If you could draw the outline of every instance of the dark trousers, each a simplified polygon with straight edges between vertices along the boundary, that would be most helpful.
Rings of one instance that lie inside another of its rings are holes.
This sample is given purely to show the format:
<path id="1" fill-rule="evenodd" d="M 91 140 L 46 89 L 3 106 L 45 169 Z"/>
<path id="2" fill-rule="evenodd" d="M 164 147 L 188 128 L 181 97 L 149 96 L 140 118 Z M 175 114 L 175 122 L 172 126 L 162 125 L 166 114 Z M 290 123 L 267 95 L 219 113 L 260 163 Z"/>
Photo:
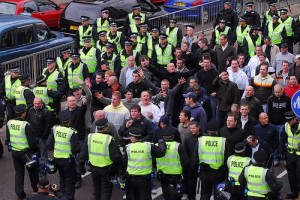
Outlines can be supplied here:
<path id="1" fill-rule="evenodd" d="M 113 183 L 109 182 L 107 178 L 107 174 L 108 170 L 106 170 L 103 168 L 95 167 L 91 167 L 92 178 L 95 196 L 95 200 L 110 200 L 112 192 L 113 187 Z"/>
<path id="2" fill-rule="evenodd" d="M 247 197 L 247 200 L 264 200 L 267 198 L 263 197 Z M 269 200 L 273 200 L 275 199 L 271 199 Z"/>
<path id="3" fill-rule="evenodd" d="M 126 199 L 129 200 L 150 200 L 152 199 L 151 194 L 151 180 L 150 175 L 138 176 L 132 176 L 130 174 L 126 183 Z"/>
<path id="4" fill-rule="evenodd" d="M 0 139 L 0 158 L 2 156 L 4 152 L 3 145 Z"/>
<path id="5" fill-rule="evenodd" d="M 7 121 L 8 121 L 15 118 L 15 114 L 14 107 L 16 106 L 16 102 L 15 100 L 13 101 L 8 101 L 6 102 L 7 114 Z"/>
<path id="6" fill-rule="evenodd" d="M 75 162 L 73 161 L 69 163 L 68 159 L 56 158 L 55 161 L 56 162 L 59 173 L 60 179 L 60 190 L 66 200 L 74 200 L 75 192 L 76 175 L 76 171 Z"/>
<path id="7" fill-rule="evenodd" d="M 300 156 L 295 154 L 287 153 L 286 162 L 286 168 L 288 173 L 288 177 L 291 190 L 294 194 L 298 194 L 299 190 L 300 180 Z"/>
<path id="8" fill-rule="evenodd" d="M 244 194 L 244 188 L 240 186 L 235 186 L 237 185 L 233 186 L 230 189 L 231 199 L 229 200 L 246 200 L 247 198 Z"/>
<path id="9" fill-rule="evenodd" d="M 294 41 L 293 36 L 289 36 L 290 37 L 287 37 L 288 51 L 289 52 L 292 54 L 293 54 L 293 43 Z"/>
<path id="10" fill-rule="evenodd" d="M 12 155 L 15 172 L 15 191 L 18 197 L 21 198 L 25 197 L 26 195 L 24 191 L 24 183 L 25 169 L 25 165 L 27 161 L 25 152 L 21 151 L 12 151 Z M 34 192 L 37 192 L 38 190 L 37 185 L 39 180 L 38 175 L 38 168 L 27 168 L 31 184 L 31 186 Z"/>
<path id="11" fill-rule="evenodd" d="M 161 181 L 161 186 L 163 194 L 163 196 L 165 199 L 166 200 L 180 200 L 182 196 L 182 195 L 177 193 L 176 188 L 176 184 L 177 186 L 178 180 L 182 177 L 179 175 L 164 175 L 164 176 Z"/>

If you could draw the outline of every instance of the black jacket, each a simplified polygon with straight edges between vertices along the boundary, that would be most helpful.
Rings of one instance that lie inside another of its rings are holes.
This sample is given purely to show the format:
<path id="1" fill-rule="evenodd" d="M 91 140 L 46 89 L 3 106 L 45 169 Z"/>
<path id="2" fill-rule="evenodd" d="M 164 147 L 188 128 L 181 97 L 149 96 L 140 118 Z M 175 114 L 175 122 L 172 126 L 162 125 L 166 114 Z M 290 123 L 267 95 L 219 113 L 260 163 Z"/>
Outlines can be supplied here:
<path id="1" fill-rule="evenodd" d="M 245 138 L 246 140 L 246 135 L 244 130 L 236 126 L 237 127 L 231 128 L 227 128 L 227 126 L 223 126 L 225 127 L 221 128 L 219 132 L 221 137 L 227 138 L 226 139 L 227 144 L 228 142 L 228 148 L 231 156 L 232 155 L 234 154 L 235 145 L 239 142 L 242 142 Z"/>
<path id="2" fill-rule="evenodd" d="M 44 105 L 43 105 L 41 109 L 36 109 L 33 107 L 29 109 L 28 114 L 28 121 L 30 124 L 36 135 L 36 137 L 46 140 L 48 137 L 53 124 L 54 123 L 50 123 L 53 121 L 52 115 Z"/>
<path id="3" fill-rule="evenodd" d="M 284 93 L 283 94 L 281 97 L 277 97 L 274 95 L 270 96 L 267 103 L 268 107 L 268 115 L 270 123 L 274 124 L 275 125 L 281 125 L 285 123 L 286 121 L 284 114 L 285 112 L 290 111 L 292 110 L 291 105 L 291 98 Z"/>
<path id="4" fill-rule="evenodd" d="M 245 132 L 243 133 L 247 136 L 246 137 L 252 134 L 252 130 L 255 125 L 257 125 L 257 121 L 252 117 L 248 115 L 248 120 L 245 124 L 243 129 Z M 241 128 L 242 128 L 242 124 L 241 119 L 240 117 L 237 122 L 237 126 Z"/>
<path id="5" fill-rule="evenodd" d="M 248 105 L 250 109 L 249 116 L 253 117 L 256 120 L 258 120 L 259 116 L 261 112 L 264 112 L 262 106 L 261 102 L 255 97 L 253 96 L 249 97 L 246 97 L 240 100 L 239 104 L 241 105 L 242 104 L 246 104 Z"/>

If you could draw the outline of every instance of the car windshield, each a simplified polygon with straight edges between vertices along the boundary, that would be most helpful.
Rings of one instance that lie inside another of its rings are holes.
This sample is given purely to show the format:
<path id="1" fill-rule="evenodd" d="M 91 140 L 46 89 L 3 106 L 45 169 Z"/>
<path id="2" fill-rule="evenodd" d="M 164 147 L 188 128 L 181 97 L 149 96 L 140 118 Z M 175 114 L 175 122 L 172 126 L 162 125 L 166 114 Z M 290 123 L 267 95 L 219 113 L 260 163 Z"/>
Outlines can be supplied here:
<path id="1" fill-rule="evenodd" d="M 16 10 L 16 4 L 3 2 L 0 2 L 0 13 L 5 14 L 15 14 Z"/>
<path id="2" fill-rule="evenodd" d="M 80 21 L 80 16 L 88 16 L 91 18 L 91 22 L 92 22 L 97 19 L 100 12 L 99 8 L 96 6 L 92 4 L 84 4 L 84 9 L 82 9 L 82 4 L 80 3 L 71 2 L 65 11 L 65 17 L 66 19 L 70 19 L 74 21 Z"/>

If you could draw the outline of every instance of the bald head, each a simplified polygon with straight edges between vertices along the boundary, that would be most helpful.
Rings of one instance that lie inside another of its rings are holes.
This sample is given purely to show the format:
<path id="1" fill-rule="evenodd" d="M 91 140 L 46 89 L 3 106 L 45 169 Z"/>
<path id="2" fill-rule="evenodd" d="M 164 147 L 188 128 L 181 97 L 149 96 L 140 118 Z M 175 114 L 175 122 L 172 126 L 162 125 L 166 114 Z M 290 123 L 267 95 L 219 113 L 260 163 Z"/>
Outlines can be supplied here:
<path id="1" fill-rule="evenodd" d="M 283 88 L 281 84 L 276 84 L 274 87 L 274 96 L 277 97 L 281 97 L 283 94 Z"/>
<path id="2" fill-rule="evenodd" d="M 100 110 L 96 111 L 93 113 L 95 121 L 97 121 L 105 118 L 105 111 L 103 110 Z"/>
<path id="3" fill-rule="evenodd" d="M 250 97 L 254 95 L 254 88 L 251 86 L 247 86 L 245 89 L 245 95 L 246 97 Z"/>
<path id="4" fill-rule="evenodd" d="M 269 119 L 267 113 L 262 112 L 261 114 L 260 112 L 259 118 L 259 122 L 262 124 L 260 125 L 265 125 L 269 124 Z"/>

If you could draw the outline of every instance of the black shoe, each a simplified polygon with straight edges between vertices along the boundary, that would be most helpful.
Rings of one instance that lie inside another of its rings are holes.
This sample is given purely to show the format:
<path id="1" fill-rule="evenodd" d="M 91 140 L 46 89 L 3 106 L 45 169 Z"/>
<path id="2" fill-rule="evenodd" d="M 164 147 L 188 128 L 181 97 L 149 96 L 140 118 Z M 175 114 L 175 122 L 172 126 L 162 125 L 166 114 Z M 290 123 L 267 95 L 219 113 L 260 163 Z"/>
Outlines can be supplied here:
<path id="1" fill-rule="evenodd" d="M 285 198 L 288 199 L 297 199 L 298 197 L 298 195 L 292 192 L 290 193 L 288 193 Z"/>

